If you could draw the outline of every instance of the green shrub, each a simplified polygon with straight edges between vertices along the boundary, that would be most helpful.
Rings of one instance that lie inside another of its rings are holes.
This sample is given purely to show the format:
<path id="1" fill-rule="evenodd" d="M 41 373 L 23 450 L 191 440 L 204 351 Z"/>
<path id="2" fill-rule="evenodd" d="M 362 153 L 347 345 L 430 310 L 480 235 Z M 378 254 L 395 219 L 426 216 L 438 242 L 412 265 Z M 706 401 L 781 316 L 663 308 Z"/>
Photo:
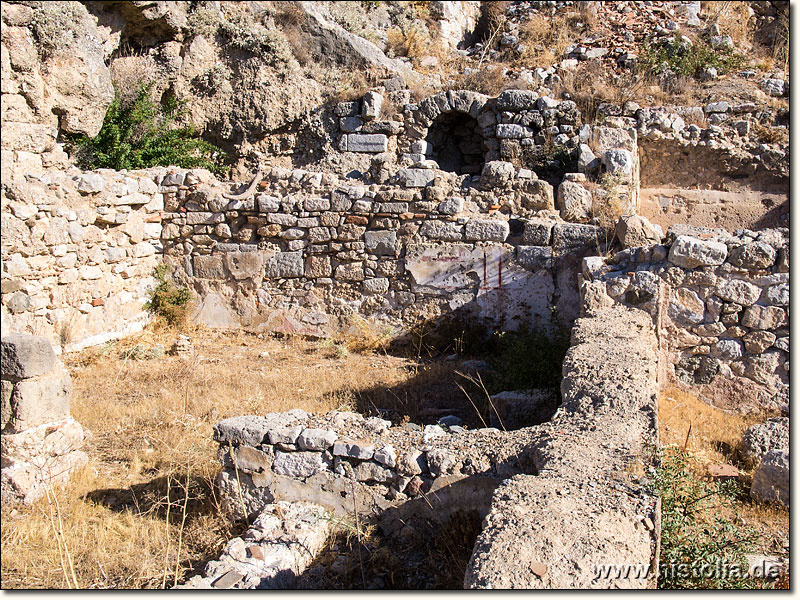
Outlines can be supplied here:
<path id="1" fill-rule="evenodd" d="M 107 111 L 100 132 L 93 139 L 83 135 L 71 138 L 72 149 L 76 151 L 79 164 L 86 169 L 107 168 L 118 170 L 146 168 L 156 166 L 176 166 L 184 168 L 204 168 L 219 174 L 223 169 L 220 149 L 200 138 L 192 125 L 178 125 L 177 121 L 185 115 L 185 102 L 173 99 L 161 105 L 153 101 L 148 86 L 141 86 L 134 100 L 124 105 L 118 94 Z"/>
<path id="2" fill-rule="evenodd" d="M 550 332 L 521 330 L 516 332 L 494 332 L 485 348 L 488 363 L 492 369 L 485 381 L 488 393 L 492 394 L 507 390 L 550 389 L 557 393 L 561 385 L 563 360 L 569 347 L 569 334 L 562 327 Z"/>
<path id="3" fill-rule="evenodd" d="M 645 51 L 642 57 L 642 65 L 645 71 L 657 75 L 663 74 L 664 70 L 668 69 L 679 75 L 691 77 L 700 77 L 705 69 L 712 67 L 716 69 L 719 75 L 723 75 L 741 66 L 744 62 L 744 57 L 735 53 L 731 48 L 712 48 L 706 39 L 701 38 L 690 44 L 681 39 L 681 36 L 676 34 L 674 38 L 658 42 L 651 40 L 645 43 Z"/>
<path id="4" fill-rule="evenodd" d="M 738 526 L 721 513 L 720 509 L 733 506 L 742 493 L 737 480 L 715 483 L 702 480 L 689 468 L 690 454 L 674 446 L 665 450 L 655 478 L 655 487 L 661 498 L 662 524 L 659 587 L 669 589 L 722 589 L 759 587 L 759 582 L 748 577 L 748 566 L 744 555 L 758 538 L 757 530 Z M 726 565 L 727 569 L 708 569 L 704 574 L 703 565 Z"/>
<path id="5" fill-rule="evenodd" d="M 145 309 L 150 311 L 158 317 L 163 318 L 169 325 L 174 326 L 180 325 L 185 319 L 187 306 L 191 296 L 190 292 L 187 288 L 176 286 L 169 277 L 171 270 L 167 264 L 160 264 L 154 270 L 153 275 L 158 282 L 152 293 L 151 299 L 145 305 Z"/>

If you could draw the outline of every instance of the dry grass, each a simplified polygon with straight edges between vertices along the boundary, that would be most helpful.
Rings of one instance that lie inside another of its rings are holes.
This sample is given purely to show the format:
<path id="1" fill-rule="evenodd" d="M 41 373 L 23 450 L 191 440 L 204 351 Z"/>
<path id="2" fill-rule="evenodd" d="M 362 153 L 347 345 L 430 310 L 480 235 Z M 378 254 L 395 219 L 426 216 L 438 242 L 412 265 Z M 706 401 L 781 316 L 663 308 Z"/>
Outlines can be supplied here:
<path id="1" fill-rule="evenodd" d="M 703 11 L 707 18 L 707 23 L 715 23 L 719 26 L 722 33 L 730 35 L 738 47 L 752 45 L 752 27 L 750 21 L 748 2 L 743 2 L 726 0 L 722 1 L 703 2 Z"/>
<path id="2" fill-rule="evenodd" d="M 706 477 L 709 464 L 731 464 L 739 468 L 741 474 L 739 478 L 744 493 L 743 497 L 732 505 L 720 509 L 720 515 L 733 520 L 737 525 L 753 527 L 759 532 L 758 552 L 769 554 L 782 554 L 784 550 L 782 544 L 788 539 L 789 521 L 788 509 L 776 505 L 762 504 L 751 501 L 748 494 L 752 479 L 752 472 L 740 457 L 741 438 L 749 426 L 765 421 L 770 415 L 762 414 L 741 415 L 727 412 L 706 403 L 699 397 L 674 385 L 664 387 L 660 395 L 658 409 L 660 442 L 662 446 L 673 445 L 686 448 L 691 457 L 691 466 L 698 476 Z"/>
<path id="3" fill-rule="evenodd" d="M 85 449 L 91 457 L 90 465 L 56 493 L 63 518 L 63 538 L 74 562 L 77 582 L 81 588 L 155 588 L 182 579 L 206 559 L 216 557 L 225 541 L 242 531 L 222 518 L 212 482 L 219 469 L 211 427 L 222 418 L 300 408 L 320 414 L 336 408 L 369 411 L 386 407 L 417 416 L 431 400 L 428 392 L 447 378 L 448 368 L 437 363 L 421 366 L 413 359 L 375 354 L 369 349 L 382 347 L 386 332 L 365 327 L 365 334 L 356 327 L 348 343 L 365 353 L 329 358 L 314 343 L 300 339 L 277 339 L 196 329 L 191 332 L 195 352 L 189 359 L 169 355 L 140 361 L 124 358 L 135 345 L 170 347 L 178 332 L 153 328 L 119 342 L 65 357 L 73 378 L 72 414 L 91 434 Z M 45 499 L 33 507 L 2 507 L 2 584 L 4 588 L 55 588 L 67 586 Z M 185 525 L 181 528 L 187 483 L 189 490 Z M 452 397 L 460 394 L 453 384 Z"/>
<path id="4" fill-rule="evenodd" d="M 691 432 L 686 449 L 698 458 L 712 462 L 726 462 L 735 460 L 741 438 L 748 427 L 766 419 L 765 415 L 753 414 L 745 416 L 726 412 L 703 401 L 695 395 L 675 386 L 668 386 L 662 392 L 659 402 L 659 432 L 662 445 L 676 444 L 683 447 L 690 424 Z"/>
<path id="5" fill-rule="evenodd" d="M 561 60 L 567 47 L 575 41 L 581 33 L 589 28 L 594 19 L 585 6 L 582 6 L 580 12 L 572 12 L 552 17 L 541 15 L 536 15 L 522 23 L 520 27 L 520 40 L 526 47 L 523 53 L 514 60 L 515 65 L 530 68 L 540 67 L 546 68 Z"/>
<path id="6" fill-rule="evenodd" d="M 771 127 L 765 126 L 756 121 L 752 121 L 751 127 L 756 136 L 764 143 L 777 143 L 788 144 L 789 140 L 789 129 L 786 127 Z"/>

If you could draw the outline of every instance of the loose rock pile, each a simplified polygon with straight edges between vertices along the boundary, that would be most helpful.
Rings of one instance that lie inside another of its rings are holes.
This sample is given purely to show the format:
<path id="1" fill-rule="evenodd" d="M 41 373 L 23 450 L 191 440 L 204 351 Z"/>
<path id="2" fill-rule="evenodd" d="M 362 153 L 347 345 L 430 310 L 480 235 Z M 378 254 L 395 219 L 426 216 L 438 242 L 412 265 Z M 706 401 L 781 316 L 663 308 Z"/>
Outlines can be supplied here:
<path id="1" fill-rule="evenodd" d="M 3 503 L 19 501 L 30 504 L 43 496 L 54 486 L 66 483 L 72 471 L 85 465 L 88 459 L 86 454 L 80 450 L 84 439 L 83 429 L 69 414 L 69 396 L 71 389 L 71 378 L 55 355 L 47 339 L 21 334 L 3 336 L 0 372 L 2 387 L 2 469 L 1 474 Z"/>

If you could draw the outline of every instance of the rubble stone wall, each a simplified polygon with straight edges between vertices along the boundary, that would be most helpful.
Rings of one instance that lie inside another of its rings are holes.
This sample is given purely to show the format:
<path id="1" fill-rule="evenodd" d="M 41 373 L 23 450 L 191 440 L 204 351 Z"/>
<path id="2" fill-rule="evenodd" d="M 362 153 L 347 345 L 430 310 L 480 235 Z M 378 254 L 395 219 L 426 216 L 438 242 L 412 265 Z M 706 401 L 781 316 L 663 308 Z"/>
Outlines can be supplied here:
<path id="1" fill-rule="evenodd" d="M 238 188 L 200 171 L 169 173 L 161 183 L 164 202 L 162 241 L 166 260 L 176 267 L 178 279 L 193 287 L 199 299 L 196 319 L 206 325 L 322 336 L 347 325 L 352 315 L 401 327 L 458 311 L 504 329 L 548 327 L 553 305 L 567 324 L 579 314 L 577 283 L 580 256 L 595 251 L 601 235 L 596 225 L 565 223 L 554 214 L 552 187 L 525 169 L 516 169 L 508 162 L 490 162 L 478 180 L 428 168 L 400 168 L 386 184 L 366 184 L 327 173 L 271 168 Z"/>
<path id="2" fill-rule="evenodd" d="M 143 307 L 154 284 L 153 271 L 161 256 L 161 213 L 164 199 L 158 185 L 167 170 L 162 168 L 127 172 L 104 170 L 88 172 L 73 168 L 66 171 L 48 171 L 36 176 L 30 174 L 22 180 L 4 180 L 2 202 L 2 311 L 3 331 L 25 332 L 46 337 L 58 350 L 74 350 L 139 330 L 150 319 Z"/>
<path id="3" fill-rule="evenodd" d="M 583 306 L 590 312 L 617 303 L 638 308 L 650 314 L 657 326 L 662 349 L 669 354 L 669 378 L 690 386 L 717 405 L 727 409 L 788 410 L 789 355 L 789 231 L 784 228 L 757 231 L 741 230 L 732 234 L 719 230 L 674 225 L 668 231 L 665 244 L 626 249 L 607 260 L 595 256 L 584 261 Z"/>
<path id="4" fill-rule="evenodd" d="M 645 313 L 616 304 L 577 320 L 572 331 L 572 344 L 563 364 L 562 405 L 552 420 L 536 428 L 525 447 L 533 459 L 536 474 L 519 474 L 506 479 L 493 493 L 491 505 L 465 574 L 465 588 L 496 589 L 533 589 L 641 588 L 655 587 L 658 502 L 646 479 L 653 472 L 649 449 L 657 444 L 658 353 L 653 324 Z M 598 567 L 612 564 L 654 566 L 649 577 L 612 579 L 598 577 Z M 645 472 L 647 477 L 635 477 L 633 471 Z"/>

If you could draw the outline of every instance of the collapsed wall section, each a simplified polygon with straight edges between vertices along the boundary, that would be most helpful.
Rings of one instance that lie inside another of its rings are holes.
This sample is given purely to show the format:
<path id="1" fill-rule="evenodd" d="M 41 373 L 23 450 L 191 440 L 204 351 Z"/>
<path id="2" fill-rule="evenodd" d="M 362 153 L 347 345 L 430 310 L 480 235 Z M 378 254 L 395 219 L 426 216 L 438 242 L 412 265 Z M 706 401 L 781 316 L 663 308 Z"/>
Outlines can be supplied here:
<path id="1" fill-rule="evenodd" d="M 572 345 L 564 361 L 562 389 L 563 404 L 551 421 L 538 427 L 528 451 L 532 453 L 537 475 L 519 474 L 504 481 L 493 493 L 491 509 L 476 543 L 465 576 L 465 588 L 500 589 L 582 589 L 620 587 L 641 588 L 654 586 L 656 569 L 650 568 L 648 576 L 611 579 L 600 576 L 602 566 L 621 564 L 641 565 L 645 573 L 656 555 L 657 499 L 649 487 L 652 450 L 657 445 L 657 343 L 651 319 L 643 312 L 617 305 L 576 320 L 572 333 Z"/>

